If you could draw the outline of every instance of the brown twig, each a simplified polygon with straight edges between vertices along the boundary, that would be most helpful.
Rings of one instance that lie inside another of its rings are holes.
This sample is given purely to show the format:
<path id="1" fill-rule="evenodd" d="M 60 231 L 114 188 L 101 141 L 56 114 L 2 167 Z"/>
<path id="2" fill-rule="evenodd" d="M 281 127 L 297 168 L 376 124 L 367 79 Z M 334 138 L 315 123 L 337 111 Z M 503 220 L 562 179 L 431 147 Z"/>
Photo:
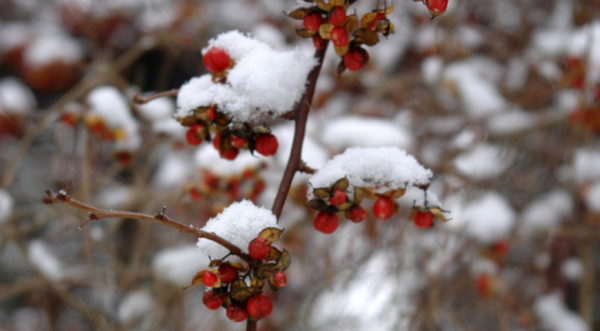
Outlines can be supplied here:
<path id="1" fill-rule="evenodd" d="M 306 165 L 307 164 L 303 161 L 301 161 L 301 163 L 298 169 L 299 172 L 301 172 L 309 174 L 314 174 L 317 170 L 310 167 Z"/>
<path id="2" fill-rule="evenodd" d="M 153 94 L 144 96 L 139 94 L 135 94 L 133 98 L 133 102 L 137 104 L 145 104 L 153 100 L 163 97 L 174 97 L 178 95 L 179 89 L 172 89 L 174 90 L 160 92 Z"/>
<path id="3" fill-rule="evenodd" d="M 314 57 L 318 59 L 318 63 L 308 75 L 308 85 L 305 92 L 297 106 L 295 113 L 295 133 L 289 160 L 279 187 L 277 195 L 273 205 L 272 211 L 279 221 L 280 216 L 295 173 L 300 169 L 302 163 L 301 160 L 302 147 L 306 129 L 306 124 L 310 108 L 314 95 L 316 83 L 321 69 L 323 60 L 327 49 L 328 43 L 321 49 L 316 51 Z"/>
<path id="4" fill-rule="evenodd" d="M 56 202 L 63 203 L 72 207 L 89 212 L 89 219 L 80 225 L 80 229 L 86 224 L 92 221 L 108 218 L 122 218 L 135 219 L 149 221 L 166 225 L 176 229 L 181 232 L 196 235 L 197 237 L 207 239 L 217 243 L 230 251 L 230 253 L 239 257 L 253 267 L 256 266 L 256 261 L 242 251 L 241 249 L 225 239 L 213 233 L 207 232 L 194 227 L 185 225 L 170 219 L 165 213 L 166 207 L 160 212 L 153 216 L 148 214 L 124 211 L 102 210 L 86 204 L 71 198 L 64 189 L 56 193 L 48 189 L 47 196 L 43 198 L 44 203 L 49 204 Z"/>

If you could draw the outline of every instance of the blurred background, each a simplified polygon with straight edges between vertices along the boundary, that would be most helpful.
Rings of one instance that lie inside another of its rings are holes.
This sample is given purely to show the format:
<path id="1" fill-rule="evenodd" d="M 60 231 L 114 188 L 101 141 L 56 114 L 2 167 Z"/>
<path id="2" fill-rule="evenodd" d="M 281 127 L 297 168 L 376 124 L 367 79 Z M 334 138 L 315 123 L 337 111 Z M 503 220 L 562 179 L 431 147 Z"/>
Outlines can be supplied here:
<path id="1" fill-rule="evenodd" d="M 419 191 L 399 199 L 401 214 L 385 222 L 370 218 L 359 224 L 343 221 L 333 235 L 323 235 L 312 228 L 313 212 L 303 206 L 309 176 L 297 174 L 279 225 L 287 229 L 277 247 L 289 250 L 292 257 L 287 286 L 271 296 L 275 307 L 272 316 L 258 323 L 261 330 L 529 330 L 572 331 L 600 330 L 600 4 L 591 0 L 450 0 L 447 12 L 433 21 L 423 3 L 393 0 L 394 12 L 388 17 L 396 32 L 368 50 L 371 60 L 364 70 L 336 75 L 339 56 L 328 50 L 309 118 L 303 159 L 316 170 L 349 146 L 396 146 L 405 149 L 435 173 L 431 187 L 451 220 L 423 230 L 407 219 Z M 181 290 L 210 261 L 197 250 L 194 237 L 158 225 L 123 219 L 93 222 L 78 231 L 87 214 L 63 205 L 42 205 L 45 189 L 62 190 L 71 182 L 71 196 L 100 208 L 157 213 L 165 204 L 172 219 L 199 227 L 229 204 L 245 198 L 270 209 L 289 155 L 294 123 L 282 119 L 267 122 L 281 145 L 275 157 L 261 158 L 242 153 L 235 162 L 223 161 L 208 142 L 194 148 L 185 142 L 185 130 L 172 117 L 176 100 L 166 97 L 141 106 L 132 103 L 134 93 L 171 90 L 206 72 L 200 52 L 210 38 L 235 28 L 282 50 L 298 48 L 312 55 L 312 41 L 295 36 L 302 23 L 284 15 L 299 4 L 294 1 L 244 0 L 201 1 L 153 0 L 0 0 L 0 330 L 243 330 L 246 324 L 227 321 L 224 310 L 210 311 L 202 304 L 203 286 Z M 359 0 L 349 9 L 361 15 L 384 5 L 375 0 Z M 106 114 L 120 109 L 120 122 Z"/>

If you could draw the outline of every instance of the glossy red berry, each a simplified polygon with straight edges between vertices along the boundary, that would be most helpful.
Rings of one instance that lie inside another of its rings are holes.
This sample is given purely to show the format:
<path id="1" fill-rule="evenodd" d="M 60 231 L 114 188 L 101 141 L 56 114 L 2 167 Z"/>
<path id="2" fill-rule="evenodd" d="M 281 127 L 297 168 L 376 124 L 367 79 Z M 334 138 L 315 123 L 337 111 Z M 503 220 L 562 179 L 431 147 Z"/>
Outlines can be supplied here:
<path id="1" fill-rule="evenodd" d="M 197 132 L 203 127 L 199 124 L 195 124 L 187 130 L 186 134 L 186 138 L 189 144 L 194 146 L 198 145 L 203 141 L 202 139 L 198 137 Z"/>
<path id="2" fill-rule="evenodd" d="M 430 12 L 431 15 L 435 17 L 440 15 L 444 13 L 446 11 L 448 3 L 448 0 L 426 0 L 425 3 Z"/>
<path id="3" fill-rule="evenodd" d="M 369 59 L 369 55 L 367 51 L 359 47 L 357 47 L 349 50 L 343 58 L 343 61 L 346 68 L 351 71 L 356 71 L 364 67 L 368 63 Z"/>
<path id="4" fill-rule="evenodd" d="M 223 303 L 225 299 L 225 295 L 222 293 L 218 293 L 212 290 L 209 290 L 204 293 L 202 302 L 206 305 L 208 309 L 213 310 L 215 310 L 219 308 Z"/>
<path id="5" fill-rule="evenodd" d="M 339 222 L 337 215 L 334 213 L 318 212 L 315 217 L 313 223 L 315 229 L 326 234 L 331 234 L 337 229 Z"/>
<path id="6" fill-rule="evenodd" d="M 339 25 L 345 22 L 347 16 L 345 11 L 343 7 L 339 6 L 336 6 L 331 12 L 329 18 L 329 23 L 335 25 Z"/>
<path id="7" fill-rule="evenodd" d="M 230 137 L 230 141 L 232 145 L 233 146 L 237 148 L 241 148 L 246 144 L 247 140 L 246 138 L 239 137 L 232 135 Z"/>
<path id="8" fill-rule="evenodd" d="M 365 209 L 359 205 L 355 205 L 348 210 L 348 216 L 351 221 L 357 223 L 362 222 L 367 217 L 367 213 Z"/>
<path id="9" fill-rule="evenodd" d="M 312 37 L 313 43 L 315 48 L 319 50 L 324 48 L 327 42 L 318 34 L 316 34 Z"/>
<path id="10" fill-rule="evenodd" d="M 237 269 L 228 264 L 223 264 L 219 267 L 218 272 L 219 270 L 219 276 L 222 283 L 231 283 L 237 279 L 238 273 Z"/>
<path id="11" fill-rule="evenodd" d="M 334 206 L 337 206 L 342 204 L 346 202 L 347 198 L 345 192 L 341 190 L 336 190 L 338 189 L 334 190 L 332 195 L 330 199 L 330 204 Z"/>
<path id="12" fill-rule="evenodd" d="M 207 51 L 203 57 L 203 62 L 207 69 L 212 72 L 218 72 L 228 68 L 230 64 L 231 59 L 228 53 L 222 48 L 214 47 Z"/>
<path id="13" fill-rule="evenodd" d="M 279 288 L 280 288 L 284 287 L 287 283 L 287 279 L 286 274 L 282 271 L 278 271 L 273 274 L 275 285 Z"/>
<path id="14" fill-rule="evenodd" d="M 381 196 L 375 203 L 373 207 L 373 212 L 376 218 L 382 220 L 386 220 L 390 218 L 394 214 L 395 208 L 394 202 L 390 198 Z"/>
<path id="15" fill-rule="evenodd" d="M 269 156 L 273 155 L 277 152 L 278 148 L 278 142 L 276 137 L 269 133 L 267 134 L 263 134 L 258 136 L 255 141 L 255 149 L 261 154 L 265 156 Z"/>
<path id="16" fill-rule="evenodd" d="M 432 226 L 433 220 L 433 215 L 429 213 L 417 211 L 415 214 L 414 219 L 415 225 L 422 228 L 428 228 Z"/>
<path id="17" fill-rule="evenodd" d="M 311 33 L 317 32 L 319 29 L 320 25 L 324 23 L 324 18 L 320 15 L 322 14 L 315 13 L 311 13 L 313 14 L 306 15 L 303 19 L 303 25 L 306 31 L 310 32 Z"/>
<path id="18" fill-rule="evenodd" d="M 234 147 L 233 147 L 229 149 L 230 150 L 220 152 L 220 156 L 225 159 L 230 160 L 235 160 L 236 158 L 239 153 L 239 149 Z"/>
<path id="19" fill-rule="evenodd" d="M 219 277 L 218 275 L 210 271 L 206 271 L 202 276 L 203 283 L 207 286 L 210 287 L 212 287 L 218 279 Z"/>
<path id="20" fill-rule="evenodd" d="M 349 38 L 348 34 L 345 29 L 344 27 L 338 26 L 334 28 L 333 28 L 330 33 L 330 37 L 333 44 L 338 47 L 342 47 L 348 44 Z"/>
<path id="21" fill-rule="evenodd" d="M 257 237 L 249 243 L 248 247 L 249 255 L 254 259 L 263 260 L 267 259 L 269 255 L 272 248 L 271 244 L 267 242 L 267 239 L 261 237 Z"/>
<path id="22" fill-rule="evenodd" d="M 381 13 L 378 13 L 373 20 L 368 26 L 367 28 L 371 31 L 375 31 L 377 26 L 377 23 L 381 20 L 385 18 L 385 15 Z"/>
<path id="23" fill-rule="evenodd" d="M 256 319 L 261 319 L 266 317 L 270 315 L 272 311 L 273 307 L 271 300 L 266 296 L 262 294 L 258 294 L 249 299 L 247 303 L 247 310 L 250 316 Z"/>
<path id="24" fill-rule="evenodd" d="M 245 320 L 247 318 L 248 314 L 247 310 L 245 306 L 231 305 L 227 308 L 226 314 L 227 312 L 227 316 L 231 321 L 236 322 L 241 322 Z"/>

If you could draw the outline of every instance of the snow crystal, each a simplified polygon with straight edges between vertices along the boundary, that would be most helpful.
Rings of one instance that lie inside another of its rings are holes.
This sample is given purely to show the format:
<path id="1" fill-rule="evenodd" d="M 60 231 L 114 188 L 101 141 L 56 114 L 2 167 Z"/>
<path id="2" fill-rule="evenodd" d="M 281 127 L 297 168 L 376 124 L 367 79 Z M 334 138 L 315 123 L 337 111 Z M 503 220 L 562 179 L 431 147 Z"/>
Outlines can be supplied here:
<path id="1" fill-rule="evenodd" d="M 465 231 L 471 236 L 486 244 L 491 244 L 499 240 L 506 238 L 510 233 L 514 225 L 515 213 L 513 209 L 505 198 L 501 195 L 495 192 L 487 192 L 477 199 L 469 203 L 464 209 L 462 217 L 466 225 Z"/>
<path id="2" fill-rule="evenodd" d="M 600 179 L 600 151 L 596 149 L 579 148 L 574 152 L 573 161 L 573 172 L 574 172 L 576 181 L 580 183 L 584 182 L 589 181 Z"/>
<path id="3" fill-rule="evenodd" d="M 33 240 L 28 245 L 28 259 L 47 279 L 54 281 L 60 280 L 63 276 L 63 267 L 57 257 L 51 253 L 47 245 L 39 240 Z"/>
<path id="4" fill-rule="evenodd" d="M 374 118 L 369 118 L 353 116 L 348 116 L 334 120 L 328 121 L 322 132 L 320 139 L 328 146 L 335 149 L 341 149 L 353 146 L 373 147 L 382 146 L 396 146 L 403 149 L 409 149 L 412 145 L 412 136 L 401 127 L 387 120 Z"/>
<path id="5" fill-rule="evenodd" d="M 545 330 L 554 331 L 590 331 L 586 323 L 581 316 L 568 310 L 561 297 L 560 293 L 556 292 L 538 298 L 534 304 L 533 309 L 535 313 L 540 320 L 541 325 Z"/>
<path id="6" fill-rule="evenodd" d="M 326 163 L 324 167 L 318 170 L 310 180 L 310 185 L 314 188 L 329 187 L 342 178 L 346 177 L 352 186 L 365 187 L 374 187 L 379 194 L 391 189 L 403 188 L 407 186 L 428 184 L 433 173 L 419 164 L 417 160 L 400 148 L 394 147 L 353 147 L 338 155 Z M 312 199 L 312 191 L 309 191 L 309 199 Z"/>
<path id="7" fill-rule="evenodd" d="M 53 62 L 58 61 L 68 64 L 74 64 L 81 60 L 84 54 L 83 49 L 77 41 L 65 34 L 51 34 L 47 35 L 43 34 L 36 38 L 26 49 L 24 53 L 24 60 L 26 64 L 32 67 L 44 66 Z"/>
<path id="8" fill-rule="evenodd" d="M 578 281 L 581 277 L 583 273 L 584 267 L 582 262 L 580 259 L 572 257 L 564 261 L 561 266 L 561 274 L 568 280 L 573 282 Z"/>
<path id="9" fill-rule="evenodd" d="M 269 227 L 278 227 L 276 218 L 271 211 L 264 208 L 255 206 L 253 203 L 247 200 L 243 200 L 232 204 L 221 213 L 215 217 L 210 219 L 202 229 L 207 232 L 212 232 L 225 239 L 241 249 L 242 251 L 247 252 L 250 241 L 257 237 L 262 230 Z M 208 256 L 215 258 L 222 258 L 230 252 L 227 249 L 212 241 L 200 238 L 197 244 L 201 251 Z"/>
<path id="10" fill-rule="evenodd" d="M 36 101 L 33 92 L 16 78 L 5 78 L 0 80 L 0 111 L 4 111 L 14 113 L 27 113 L 32 111 L 36 106 Z"/>
<path id="11" fill-rule="evenodd" d="M 260 119 L 262 115 L 272 114 L 280 115 L 291 110 L 294 105 L 300 98 L 304 92 L 307 75 L 316 64 L 316 60 L 307 56 L 298 50 L 281 52 L 271 49 L 267 44 L 246 36 L 237 31 L 233 31 L 223 34 L 210 41 L 208 47 L 203 49 L 203 53 L 213 47 L 224 48 L 236 63 L 234 67 L 228 72 L 226 84 L 216 84 L 211 82 L 211 75 L 206 75 L 194 78 L 182 86 L 177 97 L 178 116 L 186 116 L 191 111 L 201 106 L 216 104 L 219 110 L 228 113 L 238 120 L 245 121 Z"/>
<path id="12" fill-rule="evenodd" d="M 526 206 L 522 214 L 523 224 L 525 231 L 534 230 L 540 230 L 553 229 L 558 226 L 563 219 L 572 213 L 573 205 L 573 200 L 571 194 L 565 190 L 555 190 L 538 197 Z"/>
<path id="13" fill-rule="evenodd" d="M 153 302 L 153 298 L 148 290 L 140 290 L 127 294 L 121 302 L 118 308 L 117 313 L 118 320 L 123 323 L 132 322 L 141 317 L 147 314 L 152 310 Z"/>
<path id="14" fill-rule="evenodd" d="M 480 143 L 469 150 L 464 152 L 455 158 L 453 163 L 456 169 L 462 174 L 477 180 L 481 180 L 494 178 L 509 168 L 514 160 L 514 153 L 507 149 L 485 143 Z"/>
<path id="15" fill-rule="evenodd" d="M 257 168 L 265 158 L 261 156 L 257 153 L 256 156 L 251 155 L 249 151 L 241 150 L 234 163 L 220 157 L 219 152 L 210 144 L 202 144 L 196 151 L 194 158 L 196 166 L 207 170 L 216 175 L 221 176 L 240 175 L 246 168 L 251 167 Z"/>
<path id="16" fill-rule="evenodd" d="M 156 253 L 152 261 L 152 269 L 155 276 L 162 279 L 179 286 L 186 286 L 190 285 L 193 277 L 198 271 L 208 267 L 210 262 L 207 256 L 200 251 L 195 245 L 186 245 L 184 246 L 164 249 Z"/>
<path id="17" fill-rule="evenodd" d="M 600 214 L 600 181 L 596 181 L 585 193 L 584 196 L 584 200 L 588 209 L 593 212 L 596 213 Z"/>
<path id="18" fill-rule="evenodd" d="M 5 190 L 4 189 L 0 189 L 0 224 L 6 222 L 12 213 L 14 201 L 10 194 Z"/>
<path id="19" fill-rule="evenodd" d="M 137 106 L 140 114 L 143 118 L 149 121 L 154 122 L 165 118 L 169 118 L 174 112 L 175 108 L 175 103 L 171 98 L 163 97 L 151 101 L 145 104 L 139 105 Z"/>

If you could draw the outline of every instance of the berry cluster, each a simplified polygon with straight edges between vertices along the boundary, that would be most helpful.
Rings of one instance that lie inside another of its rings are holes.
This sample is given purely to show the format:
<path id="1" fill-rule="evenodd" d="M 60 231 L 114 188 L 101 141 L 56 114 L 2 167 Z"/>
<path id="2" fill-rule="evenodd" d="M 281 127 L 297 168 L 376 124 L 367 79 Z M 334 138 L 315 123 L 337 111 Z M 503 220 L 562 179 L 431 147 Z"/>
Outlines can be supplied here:
<path id="1" fill-rule="evenodd" d="M 405 188 L 391 189 L 382 194 L 376 193 L 374 189 L 370 187 L 354 187 L 354 195 L 353 200 L 349 200 L 347 190 L 350 184 L 347 178 L 342 178 L 329 188 L 317 188 L 313 190 L 313 195 L 317 198 L 305 203 L 307 207 L 314 209 L 318 211 L 313 221 L 314 227 L 319 231 L 328 234 L 332 233 L 337 229 L 339 222 L 337 212 L 344 212 L 347 219 L 355 223 L 363 221 L 367 216 L 367 212 L 360 204 L 365 197 L 371 200 L 375 200 L 372 210 L 374 217 L 380 220 L 386 220 L 390 218 L 399 211 L 399 206 L 395 199 L 399 198 L 405 194 Z M 410 218 L 419 227 L 432 227 L 434 217 L 439 220 L 446 221 L 443 212 L 440 208 L 433 208 L 413 207 L 413 211 Z"/>
<path id="2" fill-rule="evenodd" d="M 218 110 L 216 105 L 208 105 L 210 106 L 197 108 L 192 115 L 177 119 L 183 125 L 189 128 L 186 133 L 186 138 L 189 144 L 195 146 L 200 144 L 205 140 L 212 141 L 213 145 L 219 152 L 221 157 L 228 160 L 234 160 L 242 147 L 252 152 L 256 151 L 265 156 L 274 155 L 278 149 L 278 141 L 266 126 L 252 126 L 245 122 L 233 122 L 230 116 Z M 220 48 L 215 47 L 207 51 L 202 60 L 209 71 L 214 72 L 212 81 L 222 83 L 226 81 L 227 72 L 235 64 L 226 51 Z"/>
<path id="3" fill-rule="evenodd" d="M 289 253 L 285 250 L 280 251 L 271 244 L 280 238 L 282 230 L 275 228 L 267 228 L 262 231 L 259 236 L 250 242 L 248 249 L 250 257 L 257 262 L 255 268 L 246 268 L 238 263 L 231 263 L 220 260 L 213 260 L 208 269 L 202 270 L 195 275 L 192 281 L 192 286 L 203 284 L 211 289 L 204 293 L 203 302 L 209 309 L 216 310 L 220 307 L 226 308 L 227 317 L 234 322 L 241 322 L 247 318 L 255 321 L 269 316 L 274 308 L 270 298 L 262 293 L 266 279 L 272 291 L 276 291 L 287 284 L 287 278 L 284 272 L 289 266 L 291 261 Z M 246 279 L 250 281 L 249 286 Z"/>

